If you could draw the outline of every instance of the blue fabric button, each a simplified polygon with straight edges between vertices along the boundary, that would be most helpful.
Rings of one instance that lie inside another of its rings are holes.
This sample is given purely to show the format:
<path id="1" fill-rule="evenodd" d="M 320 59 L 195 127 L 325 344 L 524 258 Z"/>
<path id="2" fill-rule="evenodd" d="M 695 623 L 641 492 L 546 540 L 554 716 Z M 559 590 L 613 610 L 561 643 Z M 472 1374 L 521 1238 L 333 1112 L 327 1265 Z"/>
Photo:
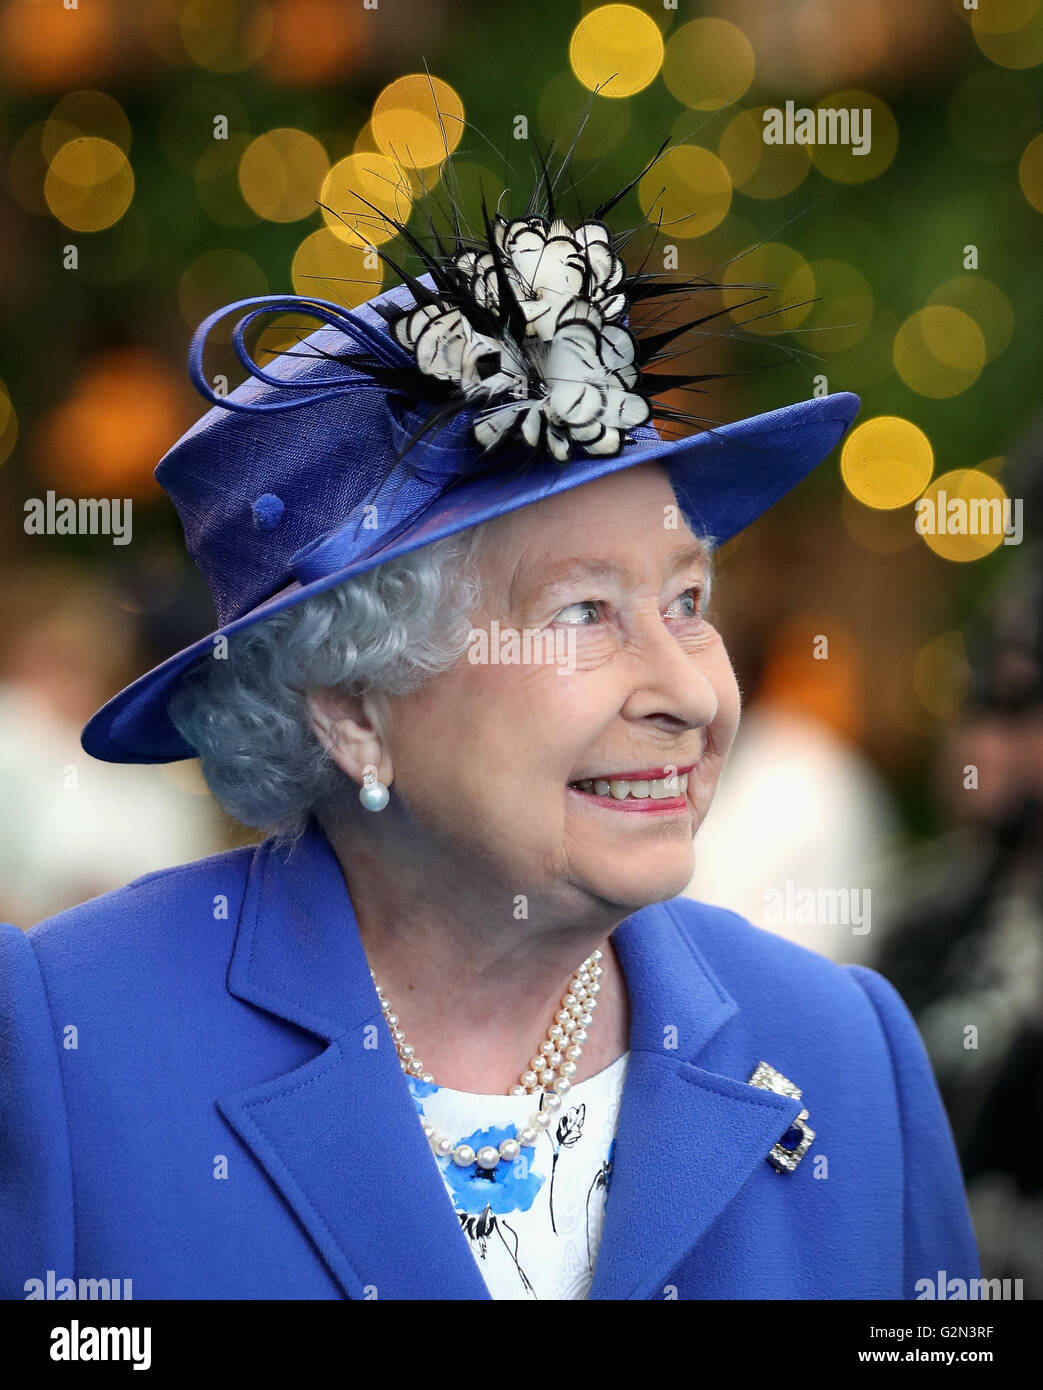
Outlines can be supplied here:
<path id="1" fill-rule="evenodd" d="M 281 522 L 285 509 L 283 501 L 277 496 L 270 493 L 262 494 L 253 504 L 252 511 L 253 522 L 256 528 L 263 531 L 270 531 L 276 529 Z"/>

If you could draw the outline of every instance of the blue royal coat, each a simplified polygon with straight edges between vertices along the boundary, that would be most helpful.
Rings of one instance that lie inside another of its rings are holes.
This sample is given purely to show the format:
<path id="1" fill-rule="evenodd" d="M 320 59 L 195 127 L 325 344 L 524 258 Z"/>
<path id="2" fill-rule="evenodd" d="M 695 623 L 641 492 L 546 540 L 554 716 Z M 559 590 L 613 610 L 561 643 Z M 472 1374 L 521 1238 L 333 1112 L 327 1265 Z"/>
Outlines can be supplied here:
<path id="1" fill-rule="evenodd" d="M 0 1295 L 25 1299 L 27 1281 L 59 1278 L 130 1279 L 133 1299 L 485 1299 L 489 1296 L 421 1128 L 375 995 L 343 876 L 326 838 L 314 825 L 292 854 L 266 842 L 153 875 L 52 918 L 27 932 L 0 926 Z M 910 1299 L 920 1278 L 979 1278 L 980 1269 L 951 1131 L 915 1024 L 894 989 L 873 970 L 833 963 L 723 910 L 680 898 L 633 913 L 613 934 L 631 997 L 631 1050 L 591 1299 Z M 804 1106 L 817 1137 L 795 1172 L 779 1173 L 766 1159 Z M 800 1101 L 746 1084 L 761 1060 L 802 1088 Z M 380 1023 L 380 1044 L 364 1047 L 364 1029 Z"/>

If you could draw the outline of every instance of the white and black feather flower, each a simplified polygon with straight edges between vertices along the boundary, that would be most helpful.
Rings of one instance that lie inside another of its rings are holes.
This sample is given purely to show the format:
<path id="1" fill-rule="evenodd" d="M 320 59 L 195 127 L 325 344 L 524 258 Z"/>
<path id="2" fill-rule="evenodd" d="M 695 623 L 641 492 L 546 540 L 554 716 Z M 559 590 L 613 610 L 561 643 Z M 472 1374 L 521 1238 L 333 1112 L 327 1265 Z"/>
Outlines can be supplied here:
<path id="1" fill-rule="evenodd" d="M 662 399 L 666 393 L 700 391 L 706 382 L 737 374 L 733 371 L 670 372 L 671 359 L 688 357 L 716 336 L 706 325 L 744 305 L 707 305 L 707 296 L 724 288 L 715 281 L 646 269 L 649 252 L 637 267 L 628 266 L 621 253 L 636 229 L 615 233 L 604 219 L 660 159 L 670 143 L 666 141 L 640 172 L 594 210 L 567 221 L 556 209 L 556 185 L 564 176 L 572 150 L 563 157 L 553 179 L 538 148 L 542 177 L 533 187 L 523 216 L 506 217 L 481 205 L 484 236 L 474 235 L 452 194 L 451 157 L 447 154 L 440 184 L 449 197 L 448 209 L 436 203 L 453 235 L 437 230 L 427 196 L 421 203 L 429 224 L 427 240 L 371 203 L 374 221 L 393 229 L 430 277 L 430 287 L 377 246 L 378 253 L 414 296 L 412 308 L 376 305 L 395 342 L 413 356 L 410 370 L 379 368 L 380 379 L 409 397 L 438 403 L 404 446 L 404 454 L 428 431 L 441 429 L 456 412 L 469 409 L 481 459 L 490 463 L 511 443 L 528 450 L 528 459 L 548 456 L 562 464 L 580 454 L 608 456 L 621 452 L 631 431 L 650 422 L 655 404 L 656 426 L 681 433 L 715 422 Z M 631 322 L 632 308 L 641 303 L 640 325 Z"/>
<path id="2" fill-rule="evenodd" d="M 707 328 L 712 321 L 765 298 L 760 292 L 739 305 L 719 302 L 717 281 L 646 269 L 652 246 L 637 265 L 627 265 L 621 253 L 642 226 L 613 233 L 604 218 L 660 160 L 669 142 L 625 185 L 591 211 L 567 221 L 556 208 L 556 185 L 564 177 L 576 141 L 552 176 L 537 146 L 542 171 L 520 216 L 505 217 L 481 200 L 482 235 L 473 231 L 454 192 L 450 152 L 439 170 L 447 208 L 430 193 L 416 204 L 428 222 L 428 233 L 417 233 L 356 191 L 355 198 L 373 213 L 343 218 L 353 237 L 368 239 L 364 219 L 396 234 L 412 267 L 399 264 L 381 245 L 373 248 L 413 297 L 411 306 L 376 298 L 370 305 L 384 321 L 384 332 L 331 302 L 299 296 L 277 296 L 241 302 L 248 310 L 232 332 L 238 359 L 274 387 L 283 383 L 254 364 L 243 333 L 261 314 L 297 310 L 345 333 L 352 350 L 328 352 L 311 341 L 296 355 L 317 356 L 351 367 L 348 378 L 317 377 L 312 391 L 297 377 L 287 383 L 286 400 L 242 404 L 214 394 L 202 366 L 203 341 L 219 314 L 208 319 L 192 341 L 193 380 L 215 403 L 238 409 L 289 410 L 354 389 L 361 373 L 385 391 L 401 445 L 391 466 L 437 475 L 446 484 L 487 468 L 619 454 L 635 430 L 655 418 L 660 436 L 718 424 L 677 404 L 677 393 L 705 391 L 704 383 L 739 374 L 735 371 L 671 371 L 717 337 L 742 338 L 733 321 L 724 335 Z M 412 453 L 414 445 L 466 413 L 476 449 L 453 447 Z M 432 205 L 442 214 L 443 227 L 436 228 Z M 746 285 L 749 290 L 768 291 L 772 286 Z"/>
<path id="3" fill-rule="evenodd" d="M 496 213 L 494 228 L 495 250 L 460 250 L 451 260 L 459 284 L 475 305 L 502 323 L 498 333 L 477 326 L 459 303 L 425 303 L 390 322 L 397 340 L 413 352 L 420 372 L 457 386 L 469 405 L 478 407 L 473 436 L 488 451 L 515 434 L 534 449 L 543 444 L 554 460 L 567 461 L 578 444 L 594 455 L 618 454 L 628 429 L 648 422 L 653 410 L 637 389 L 637 343 L 623 325 L 628 303 L 622 290 L 626 269 L 612 248 L 612 234 L 603 222 L 587 221 L 573 228 L 560 218 L 523 217 L 510 221 Z M 511 296 L 513 314 L 501 316 L 504 296 Z"/>
<path id="4" fill-rule="evenodd" d="M 651 405 L 640 392 L 635 340 L 623 325 L 627 311 L 624 264 L 612 248 L 609 228 L 592 220 L 571 228 L 564 220 L 533 216 L 508 220 L 496 214 L 493 250 L 459 250 L 450 263 L 460 286 L 475 306 L 498 321 L 500 332 L 478 326 L 458 302 L 426 302 L 390 322 L 397 341 L 413 351 L 420 372 L 457 386 L 469 405 L 480 408 L 474 422 L 474 438 L 488 451 L 515 434 L 534 449 L 542 444 L 557 461 L 568 461 L 577 445 L 598 456 L 619 453 L 627 430 L 651 419 Z M 511 314 L 502 315 L 504 296 L 511 296 Z"/>

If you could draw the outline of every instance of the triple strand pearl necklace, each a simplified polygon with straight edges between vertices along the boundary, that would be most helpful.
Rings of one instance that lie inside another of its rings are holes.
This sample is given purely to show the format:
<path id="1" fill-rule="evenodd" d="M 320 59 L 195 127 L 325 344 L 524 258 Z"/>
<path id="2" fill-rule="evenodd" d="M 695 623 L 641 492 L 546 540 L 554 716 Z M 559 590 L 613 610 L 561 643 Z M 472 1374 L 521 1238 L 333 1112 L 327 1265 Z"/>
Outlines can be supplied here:
<path id="1" fill-rule="evenodd" d="M 511 1162 L 518 1158 L 522 1148 L 533 1148 L 540 1134 L 547 1129 L 571 1087 L 593 1017 L 600 988 L 602 951 L 596 950 L 575 970 L 544 1040 L 515 1085 L 510 1088 L 508 1095 L 540 1095 L 540 1108 L 530 1114 L 527 1125 L 518 1131 L 516 1139 L 504 1139 L 498 1147 L 486 1146 L 476 1150 L 464 1143 L 455 1145 L 423 1115 L 420 1122 L 436 1157 L 449 1157 L 460 1167 L 476 1166 L 485 1170 L 494 1170 L 501 1161 Z M 433 1078 L 415 1054 L 371 969 L 370 973 L 404 1073 L 434 1085 Z"/>

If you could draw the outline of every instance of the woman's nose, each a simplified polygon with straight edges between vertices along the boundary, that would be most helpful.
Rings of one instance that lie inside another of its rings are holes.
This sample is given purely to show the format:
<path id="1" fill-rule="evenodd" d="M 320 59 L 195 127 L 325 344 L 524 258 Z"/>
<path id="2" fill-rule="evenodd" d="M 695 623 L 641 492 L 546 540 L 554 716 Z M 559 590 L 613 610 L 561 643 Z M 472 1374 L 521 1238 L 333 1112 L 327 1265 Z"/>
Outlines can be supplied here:
<path id="1" fill-rule="evenodd" d="M 621 712 L 630 719 L 656 718 L 690 727 L 703 727 L 713 722 L 719 707 L 718 693 L 696 655 L 685 651 L 660 616 L 644 625 L 632 648 L 634 683 Z"/>

